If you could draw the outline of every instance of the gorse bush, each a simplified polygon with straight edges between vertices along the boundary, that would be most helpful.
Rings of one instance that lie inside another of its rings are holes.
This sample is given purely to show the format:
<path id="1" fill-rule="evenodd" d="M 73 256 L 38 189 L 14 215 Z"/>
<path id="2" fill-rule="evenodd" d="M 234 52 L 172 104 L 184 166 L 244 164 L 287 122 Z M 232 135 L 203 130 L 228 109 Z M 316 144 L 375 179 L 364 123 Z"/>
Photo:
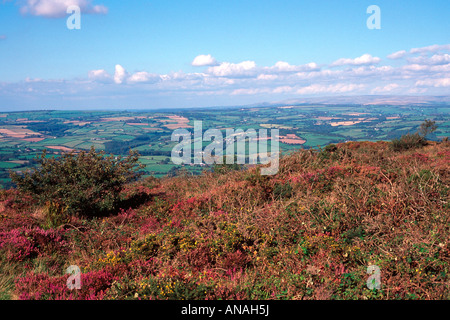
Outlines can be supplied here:
<path id="1" fill-rule="evenodd" d="M 396 139 L 391 140 L 391 148 L 395 151 L 399 151 L 406 150 L 414 148 L 417 148 L 426 145 L 426 139 L 419 134 L 417 133 L 408 133 Z"/>
<path id="2" fill-rule="evenodd" d="M 219 174 L 223 174 L 228 172 L 231 171 L 238 171 L 243 169 L 243 165 L 242 164 L 238 164 L 237 160 L 237 156 L 235 154 L 234 158 L 233 163 L 229 164 L 228 162 L 227 164 L 226 156 L 223 156 L 222 163 L 220 164 L 215 163 L 212 168 L 212 171 Z"/>
<path id="3" fill-rule="evenodd" d="M 19 190 L 31 194 L 41 205 L 52 203 L 53 207 L 63 208 L 65 214 L 77 214 L 91 216 L 101 215 L 117 209 L 120 193 L 126 184 L 137 179 L 140 175 L 139 170 L 144 166 L 138 164 L 138 153 L 132 150 L 126 158 L 105 155 L 103 151 L 98 152 L 92 147 L 89 152 L 83 151 L 76 153 L 65 153 L 59 158 L 47 158 L 46 150 L 36 159 L 41 166 L 36 169 L 22 173 L 10 172 L 11 180 L 17 185 Z"/>
<path id="4" fill-rule="evenodd" d="M 392 150 L 397 151 L 407 150 L 409 149 L 421 147 L 427 144 L 426 136 L 434 132 L 438 128 L 434 121 L 429 120 L 425 120 L 420 126 L 416 133 L 407 133 L 399 138 L 391 140 L 391 146 Z"/>

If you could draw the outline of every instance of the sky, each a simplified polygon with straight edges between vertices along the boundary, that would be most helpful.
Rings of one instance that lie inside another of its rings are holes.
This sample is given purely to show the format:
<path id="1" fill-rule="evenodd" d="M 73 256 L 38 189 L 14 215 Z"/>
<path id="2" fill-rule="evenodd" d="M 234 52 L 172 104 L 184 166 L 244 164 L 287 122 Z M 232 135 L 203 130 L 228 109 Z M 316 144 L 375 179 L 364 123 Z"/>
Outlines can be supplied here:
<path id="1" fill-rule="evenodd" d="M 320 96 L 385 95 L 450 95 L 450 0 L 314 0 L 207 0 L 135 0 L 131 1 L 101 0 L 0 0 L 0 111 L 43 109 L 128 109 L 176 108 L 239 105 Z M 79 20 L 74 11 L 66 11 L 71 5 L 80 8 Z M 79 28 L 68 28 L 79 21 Z M 377 10 L 367 10 L 375 4 Z"/>

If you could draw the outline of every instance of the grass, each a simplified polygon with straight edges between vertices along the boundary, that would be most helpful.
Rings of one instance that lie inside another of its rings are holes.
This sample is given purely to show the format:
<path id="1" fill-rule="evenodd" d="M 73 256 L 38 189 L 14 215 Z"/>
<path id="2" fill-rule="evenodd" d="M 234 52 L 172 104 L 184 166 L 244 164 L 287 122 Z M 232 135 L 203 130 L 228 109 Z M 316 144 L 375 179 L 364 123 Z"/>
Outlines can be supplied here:
<path id="1" fill-rule="evenodd" d="M 329 144 L 330 139 L 331 140 L 344 140 L 344 138 L 330 136 L 322 134 L 311 133 L 305 132 L 300 132 L 298 135 L 304 139 L 306 139 L 306 143 L 303 145 L 305 146 L 314 148 L 318 146 L 323 146 Z"/>
<path id="2" fill-rule="evenodd" d="M 11 169 L 16 168 L 21 166 L 23 165 L 15 163 L 7 162 L 0 162 L 0 168 L 3 169 Z"/>

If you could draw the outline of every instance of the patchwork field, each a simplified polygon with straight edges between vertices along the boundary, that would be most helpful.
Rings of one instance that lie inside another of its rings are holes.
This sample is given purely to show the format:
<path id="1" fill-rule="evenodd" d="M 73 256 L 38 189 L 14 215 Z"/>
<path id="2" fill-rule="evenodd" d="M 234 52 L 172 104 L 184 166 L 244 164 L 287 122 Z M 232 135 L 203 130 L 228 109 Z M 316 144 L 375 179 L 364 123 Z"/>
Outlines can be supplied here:
<path id="1" fill-rule="evenodd" d="M 450 136 L 450 106 L 446 105 L 395 106 L 327 105 L 282 105 L 267 107 L 240 107 L 216 109 L 210 108 L 181 110 L 135 111 L 41 111 L 4 113 L 0 115 L 0 184 L 4 187 L 10 187 L 9 170 L 25 170 L 34 166 L 33 158 L 41 154 L 44 149 L 48 149 L 48 156 L 57 156 L 64 152 L 87 150 L 92 146 L 109 154 L 126 155 L 130 148 L 138 150 L 142 156 L 142 162 L 146 165 L 145 174 L 160 177 L 176 174 L 183 166 L 173 164 L 170 159 L 171 151 L 178 141 L 171 141 L 172 132 L 176 129 L 186 129 L 192 132 L 194 121 L 202 121 L 203 131 L 212 128 L 221 130 L 225 134 L 225 129 L 268 129 L 278 129 L 280 136 L 280 147 L 282 153 L 301 148 L 319 148 L 329 144 L 350 141 L 367 141 L 390 140 L 409 132 L 414 132 L 425 119 L 434 120 L 439 128 L 428 139 L 437 140 Z M 185 165 L 184 169 L 194 174 L 210 169 L 210 166 Z"/>

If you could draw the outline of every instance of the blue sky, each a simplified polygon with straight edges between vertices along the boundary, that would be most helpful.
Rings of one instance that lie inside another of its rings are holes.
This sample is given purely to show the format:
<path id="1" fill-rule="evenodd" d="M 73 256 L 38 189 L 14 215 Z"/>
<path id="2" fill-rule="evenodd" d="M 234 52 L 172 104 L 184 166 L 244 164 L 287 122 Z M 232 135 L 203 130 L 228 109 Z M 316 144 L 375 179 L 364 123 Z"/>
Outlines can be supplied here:
<path id="1" fill-rule="evenodd" d="M 38 109 L 131 108 L 188 107 L 244 104 L 316 96 L 379 94 L 426 95 L 447 95 L 450 91 L 450 1 L 386 0 L 317 0 L 275 1 L 225 0 L 193 1 L 145 0 L 122 1 L 106 0 L 0 0 L 0 110 Z M 68 5 L 78 5 L 81 9 L 81 30 L 69 30 L 66 25 Z M 369 29 L 365 23 L 371 15 L 365 12 L 370 5 L 377 5 L 381 11 L 381 29 Z"/>

